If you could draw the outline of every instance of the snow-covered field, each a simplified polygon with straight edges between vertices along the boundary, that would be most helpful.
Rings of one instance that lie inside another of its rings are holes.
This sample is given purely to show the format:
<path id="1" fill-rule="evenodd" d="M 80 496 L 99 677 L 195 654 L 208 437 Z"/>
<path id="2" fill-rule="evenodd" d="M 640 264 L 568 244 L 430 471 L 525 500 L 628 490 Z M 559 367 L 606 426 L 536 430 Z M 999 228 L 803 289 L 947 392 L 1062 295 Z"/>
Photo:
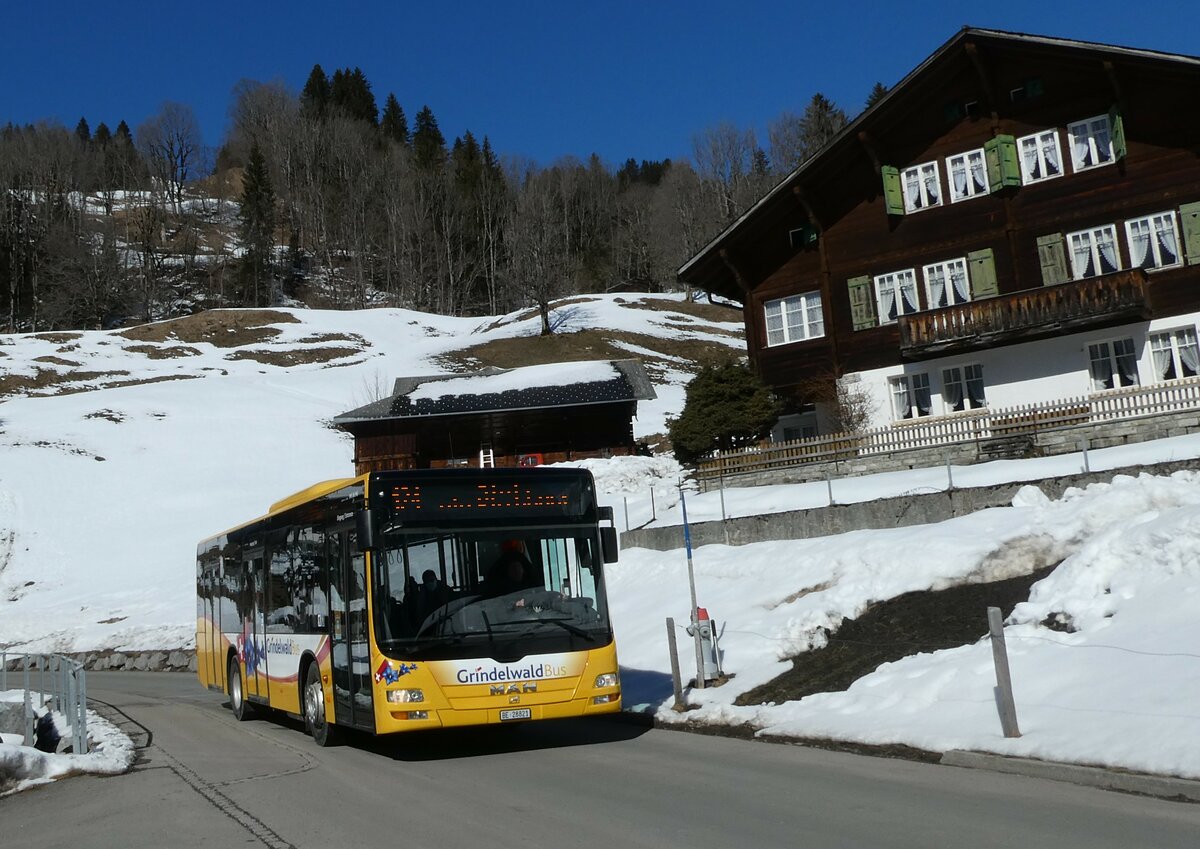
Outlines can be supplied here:
<path id="1" fill-rule="evenodd" d="M 767 733 L 913 745 L 928 749 L 968 748 L 1200 777 L 1200 571 L 1200 473 L 1183 472 L 1170 477 L 1123 477 L 1051 500 L 1027 486 L 1010 506 L 927 526 L 856 532 L 826 539 L 699 548 L 694 554 L 699 599 L 719 623 L 729 684 L 689 695 L 696 708 L 683 716 L 671 712 L 664 617 L 688 620 L 687 562 L 682 547 L 667 553 L 628 548 L 609 575 L 627 705 L 642 705 L 671 721 L 746 723 Z M 367 401 L 399 375 L 444 372 L 438 356 L 495 338 L 537 332 L 537 318 L 478 321 L 381 310 L 353 313 L 295 311 L 273 339 L 236 349 L 250 353 L 342 344 L 318 341 L 322 335 L 359 338 L 333 363 L 281 366 L 230 356 L 234 349 L 193 341 L 176 357 L 151 358 L 130 339 L 91 332 L 66 339 L 0 336 L 0 375 L 123 371 L 126 375 L 86 378 L 98 387 L 133 379 L 161 378 L 159 382 L 47 397 L 11 398 L 0 405 L 0 640 L 10 651 L 177 648 L 192 640 L 194 547 L 197 539 L 263 512 L 269 503 L 310 483 L 350 473 L 351 445 L 327 420 Z M 786 705 L 733 706 L 734 698 L 788 668 L 787 656 L 825 641 L 826 629 L 880 601 L 910 591 L 1005 577 L 1066 558 L 1014 613 L 1006 629 L 1022 738 L 1005 740 L 994 707 L 991 651 L 987 641 L 885 665 L 843 693 L 817 695 Z M 679 468 L 668 458 L 588 461 L 619 525 L 679 524 Z M 643 296 L 606 297 L 571 304 L 567 323 L 673 338 L 685 333 L 737 348 L 739 339 L 689 316 L 628 307 Z M 725 515 L 751 515 L 827 504 L 829 492 L 823 483 L 724 491 Z M 845 502 L 946 488 L 946 469 L 940 468 L 834 481 L 834 500 Z M 952 470 L 958 487 L 1078 472 L 1084 458 L 1073 455 L 1043 460 L 1004 461 Z M 1200 456 L 1200 436 L 1090 453 L 1093 470 Z M 666 416 L 680 410 L 687 373 L 682 365 L 657 379 L 658 401 L 639 405 L 638 436 L 661 431 Z M 720 495 L 688 495 L 692 522 L 721 517 Z M 1075 630 L 1056 632 L 1039 624 L 1052 614 Z"/>

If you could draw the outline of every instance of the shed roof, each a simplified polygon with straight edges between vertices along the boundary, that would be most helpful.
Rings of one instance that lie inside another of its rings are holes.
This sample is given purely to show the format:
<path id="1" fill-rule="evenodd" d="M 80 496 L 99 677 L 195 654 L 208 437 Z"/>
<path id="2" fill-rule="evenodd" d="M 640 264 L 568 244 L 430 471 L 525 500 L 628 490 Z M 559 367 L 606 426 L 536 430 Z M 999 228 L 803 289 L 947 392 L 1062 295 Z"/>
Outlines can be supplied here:
<path id="1" fill-rule="evenodd" d="M 490 368 L 467 374 L 443 374 L 403 377 L 396 379 L 392 395 L 337 416 L 333 422 L 343 427 L 363 422 L 579 406 L 653 399 L 657 396 L 641 362 L 626 360 L 557 363 L 508 369 Z"/>

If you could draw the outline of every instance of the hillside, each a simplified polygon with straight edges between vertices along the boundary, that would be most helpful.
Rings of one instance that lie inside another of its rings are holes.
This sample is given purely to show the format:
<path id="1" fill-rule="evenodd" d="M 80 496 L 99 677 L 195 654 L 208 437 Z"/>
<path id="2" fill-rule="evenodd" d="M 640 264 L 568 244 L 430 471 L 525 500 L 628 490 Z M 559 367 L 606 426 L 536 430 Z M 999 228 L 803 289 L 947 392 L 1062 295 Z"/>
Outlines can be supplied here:
<path id="1" fill-rule="evenodd" d="M 450 318 L 394 309 L 347 312 L 295 310 L 216 311 L 118 331 L 33 334 L 0 337 L 0 451 L 0 648 L 77 651 L 105 648 L 173 648 L 191 643 L 194 547 L 199 539 L 263 512 L 275 499 L 320 480 L 350 473 L 351 445 L 348 436 L 327 426 L 330 418 L 388 392 L 395 377 L 493 364 L 502 366 L 615 356 L 643 359 L 659 397 L 640 405 L 634 436 L 657 442 L 668 416 L 679 411 L 696 358 L 741 351 L 741 322 L 733 311 L 685 303 L 679 296 L 581 296 L 555 306 L 555 335 L 541 338 L 535 312 L 481 319 Z"/>

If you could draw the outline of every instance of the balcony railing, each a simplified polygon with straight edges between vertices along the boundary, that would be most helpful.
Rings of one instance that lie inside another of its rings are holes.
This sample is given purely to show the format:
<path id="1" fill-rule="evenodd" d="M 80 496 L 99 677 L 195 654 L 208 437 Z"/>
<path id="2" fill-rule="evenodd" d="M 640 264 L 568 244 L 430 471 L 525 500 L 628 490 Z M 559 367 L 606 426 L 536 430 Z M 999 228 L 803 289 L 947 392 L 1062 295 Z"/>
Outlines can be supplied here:
<path id="1" fill-rule="evenodd" d="M 922 357 L 953 351 L 994 346 L 1087 326 L 1099 325 L 1121 319 L 1149 318 L 1149 308 L 1145 270 L 1130 269 L 1098 277 L 1038 288 L 898 317 L 901 353 L 907 357 Z"/>
<path id="2" fill-rule="evenodd" d="M 916 449 L 1000 439 L 1063 427 L 1200 409 L 1200 378 L 1194 377 L 1152 385 L 1121 388 L 1050 402 L 1003 408 L 986 408 L 943 416 L 925 417 L 855 434 L 844 433 L 721 452 L 697 465 L 697 478 L 705 479 L 849 459 Z"/>

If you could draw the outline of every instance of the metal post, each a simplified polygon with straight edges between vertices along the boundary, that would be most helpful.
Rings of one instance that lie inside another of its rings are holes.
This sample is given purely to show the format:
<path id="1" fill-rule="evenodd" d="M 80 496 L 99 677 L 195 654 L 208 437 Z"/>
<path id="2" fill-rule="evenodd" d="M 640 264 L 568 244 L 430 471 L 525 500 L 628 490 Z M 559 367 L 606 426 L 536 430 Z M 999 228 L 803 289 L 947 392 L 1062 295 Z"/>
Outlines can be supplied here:
<path id="1" fill-rule="evenodd" d="M 79 683 L 78 687 L 80 704 L 78 725 L 79 731 L 79 743 L 75 750 L 78 753 L 86 754 L 88 750 L 87 717 L 86 676 L 86 669 L 80 663 L 77 673 L 79 677 Z"/>
<path id="2" fill-rule="evenodd" d="M 666 622 L 674 698 L 674 709 L 678 711 L 683 710 L 684 706 L 676 636 L 674 618 L 667 617 Z"/>
<path id="3" fill-rule="evenodd" d="M 26 653 L 23 659 L 24 714 L 24 746 L 33 746 L 33 712 L 30 694 L 29 657 Z"/>
<path id="4" fill-rule="evenodd" d="M 68 667 L 70 671 L 69 680 L 69 690 L 68 703 L 70 707 L 63 712 L 71 724 L 72 737 L 73 741 L 77 732 L 78 718 L 77 700 L 78 696 L 77 689 L 77 682 L 74 674 L 74 670 Z"/>
<path id="5" fill-rule="evenodd" d="M 695 653 L 696 667 L 696 689 L 704 689 L 705 684 L 702 649 L 698 615 L 698 607 L 695 583 L 691 541 L 690 536 L 690 527 L 687 519 L 685 493 L 681 483 L 680 488 L 680 501 L 682 514 L 688 570 L 691 608 L 690 613 Z"/>
<path id="6" fill-rule="evenodd" d="M 723 524 L 726 520 L 726 511 L 724 495 L 723 474 L 719 479 L 719 494 L 721 513 L 721 517 Z"/>
<path id="7" fill-rule="evenodd" d="M 46 671 L 47 655 L 42 655 L 39 660 L 38 664 L 39 668 L 39 684 L 40 704 L 41 708 L 45 706 L 46 696 L 45 677 Z"/>
<path id="8" fill-rule="evenodd" d="M 656 521 L 656 506 L 655 502 L 654 489 L 652 485 L 650 488 L 650 496 L 652 512 L 652 521 Z"/>
<path id="9" fill-rule="evenodd" d="M 831 476 L 826 472 L 826 479 L 829 503 L 830 507 L 834 505 L 834 499 L 833 495 L 832 486 Z"/>
<path id="10" fill-rule="evenodd" d="M 1013 738 L 1021 736 L 1018 726 L 1007 655 L 1000 609 L 990 606 L 987 611 L 997 683 L 995 690 L 995 696 L 1000 716 L 1003 733 L 1006 738 Z"/>
<path id="11" fill-rule="evenodd" d="M 1089 441 L 1087 437 L 1081 438 L 1081 447 L 1083 458 L 1083 470 L 1085 474 L 1090 473 L 1090 467 L 1088 451 Z"/>
<path id="12" fill-rule="evenodd" d="M 626 527 L 627 533 L 630 529 L 630 525 L 628 505 L 628 496 L 623 497 L 624 507 L 624 511 Z"/>
<path id="13" fill-rule="evenodd" d="M 950 457 L 948 453 L 945 458 L 948 481 L 948 491 L 953 490 L 954 486 Z"/>
<path id="14" fill-rule="evenodd" d="M 7 691 L 7 652 L 0 652 L 0 692 Z"/>

